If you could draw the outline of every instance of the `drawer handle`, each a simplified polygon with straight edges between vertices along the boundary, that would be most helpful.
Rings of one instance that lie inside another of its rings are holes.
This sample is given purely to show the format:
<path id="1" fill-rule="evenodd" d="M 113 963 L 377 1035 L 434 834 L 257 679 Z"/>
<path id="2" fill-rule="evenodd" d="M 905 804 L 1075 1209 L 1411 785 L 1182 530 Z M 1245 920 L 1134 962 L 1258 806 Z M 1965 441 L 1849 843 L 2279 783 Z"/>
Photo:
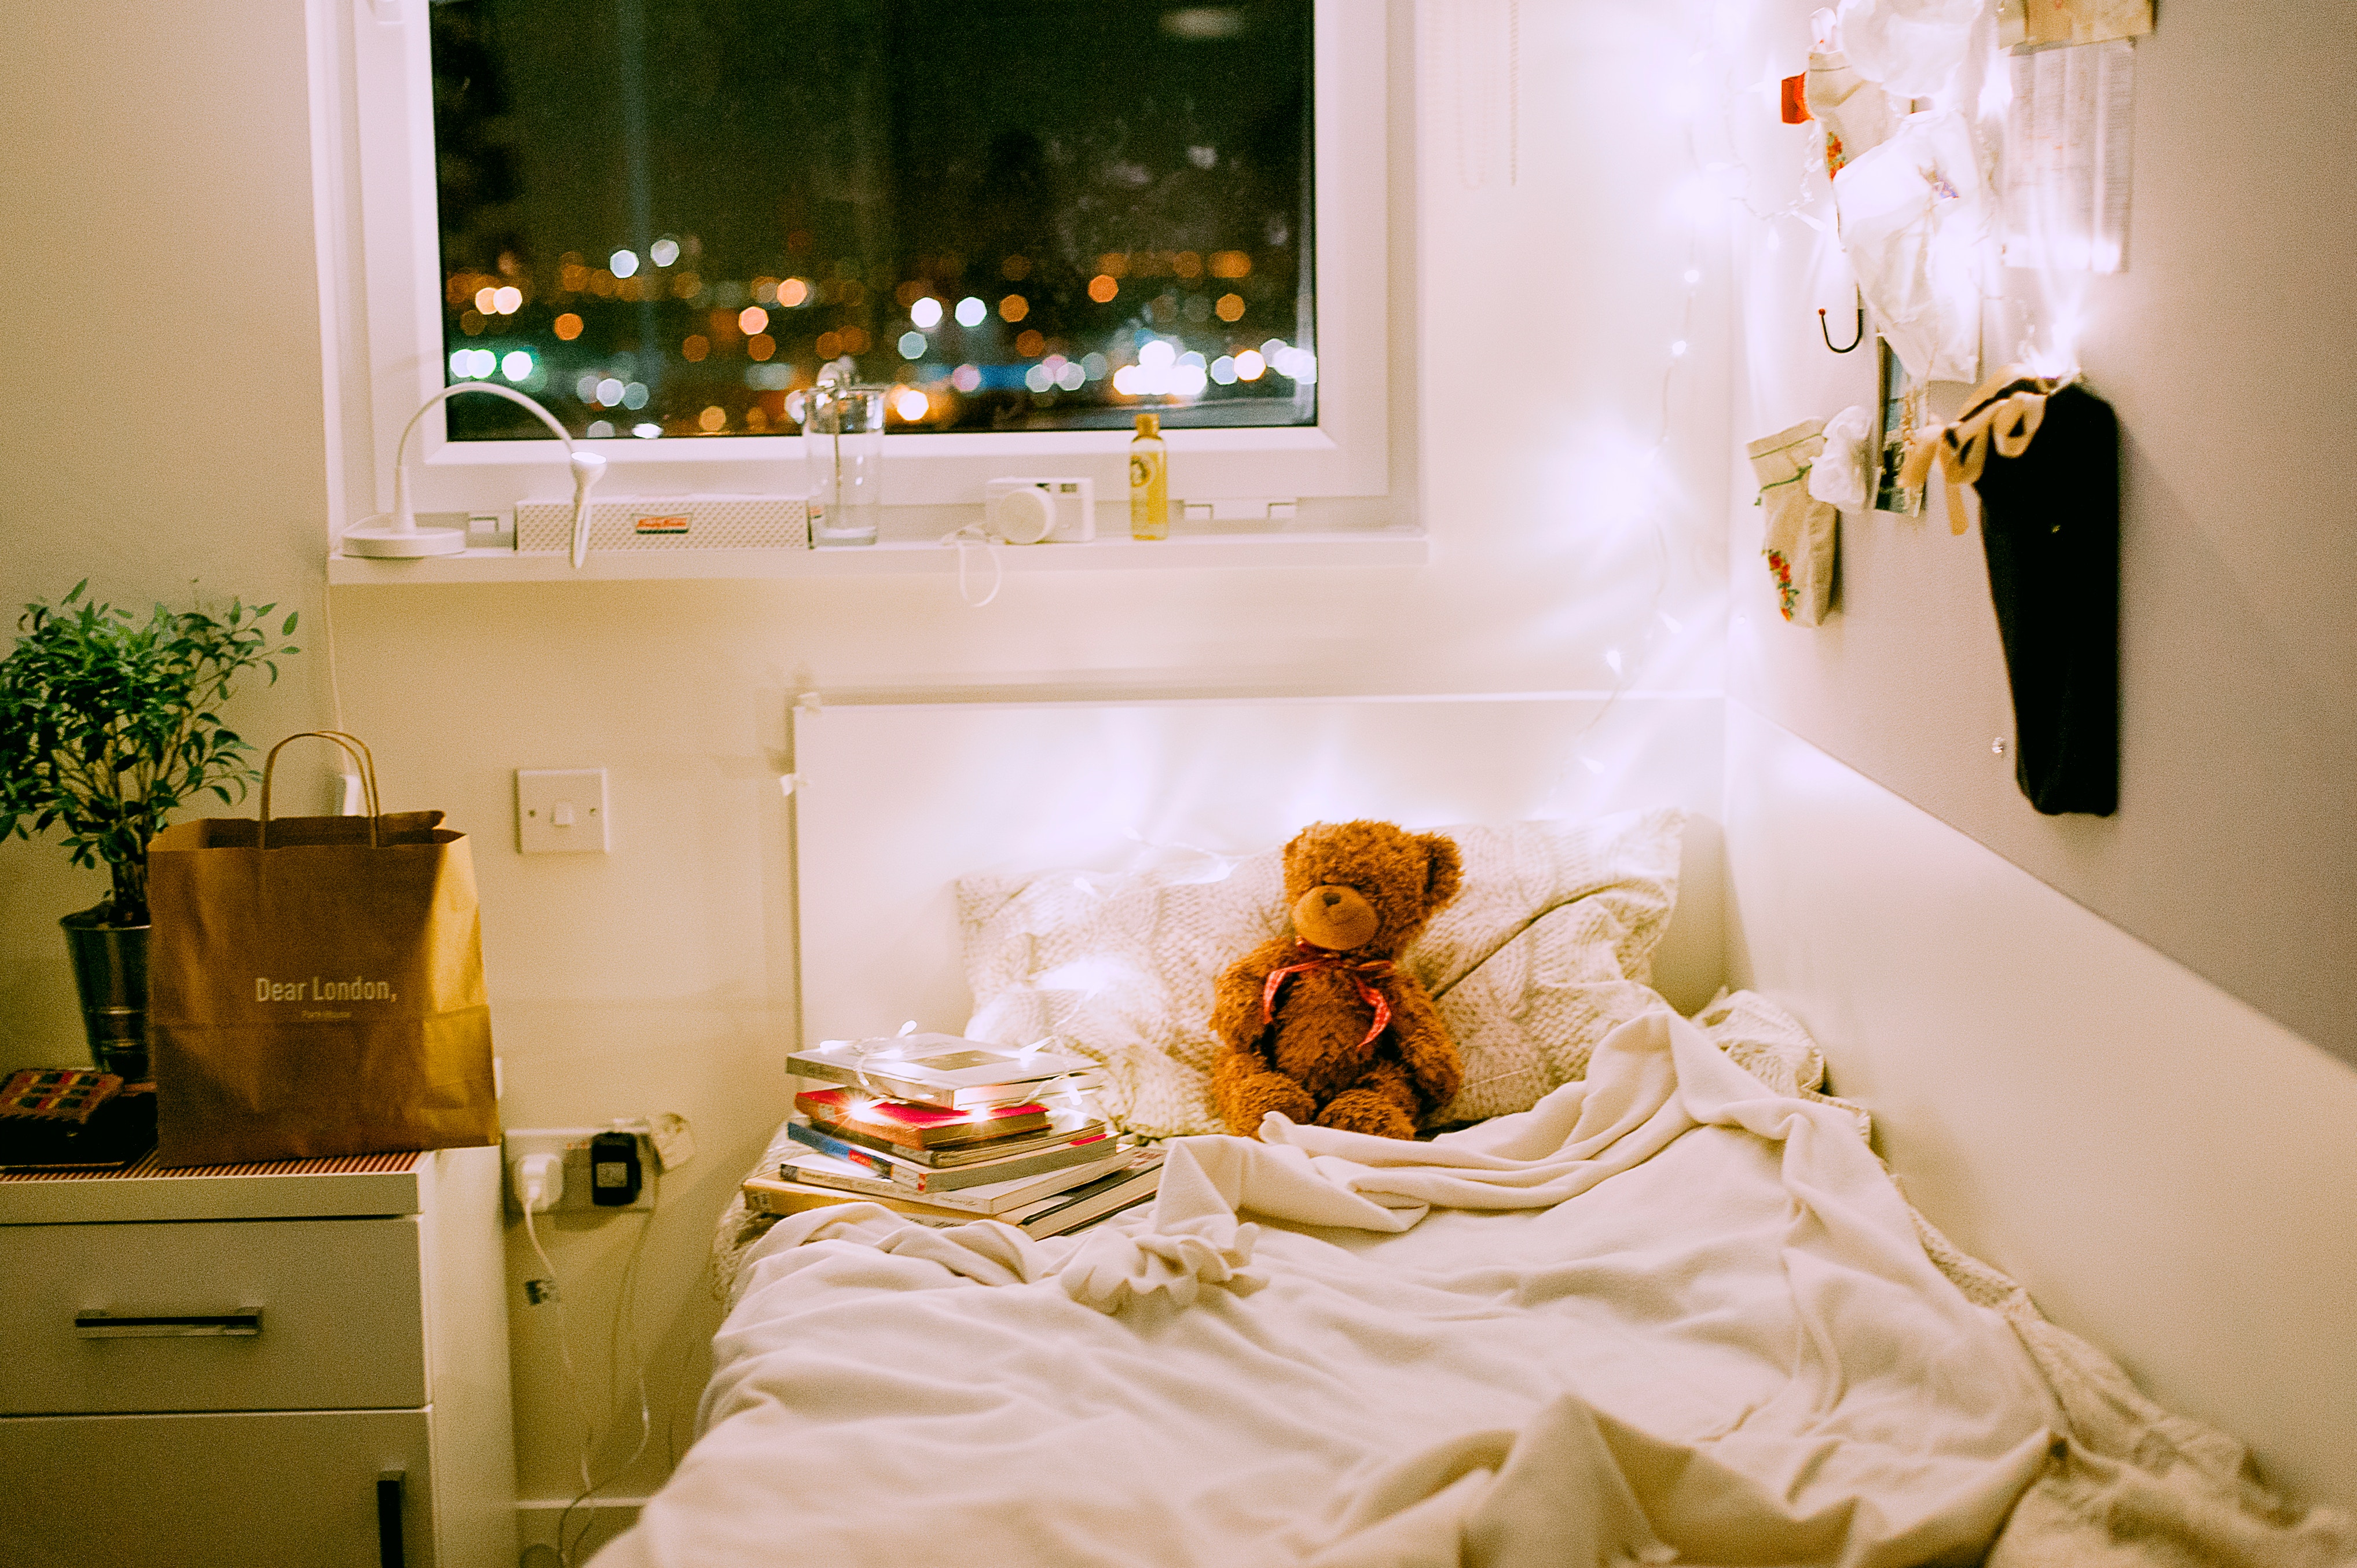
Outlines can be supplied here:
<path id="1" fill-rule="evenodd" d="M 167 1315 L 134 1315 L 98 1311 L 80 1311 L 75 1314 L 75 1332 L 79 1337 L 91 1339 L 147 1337 L 254 1337 L 262 1333 L 262 1308 L 255 1307 L 220 1313 Z"/>
<path id="2" fill-rule="evenodd" d="M 376 1486 L 380 1558 L 382 1568 L 404 1568 L 405 1561 L 402 1524 L 402 1506 L 405 1470 L 387 1469 L 381 1472 Z"/>

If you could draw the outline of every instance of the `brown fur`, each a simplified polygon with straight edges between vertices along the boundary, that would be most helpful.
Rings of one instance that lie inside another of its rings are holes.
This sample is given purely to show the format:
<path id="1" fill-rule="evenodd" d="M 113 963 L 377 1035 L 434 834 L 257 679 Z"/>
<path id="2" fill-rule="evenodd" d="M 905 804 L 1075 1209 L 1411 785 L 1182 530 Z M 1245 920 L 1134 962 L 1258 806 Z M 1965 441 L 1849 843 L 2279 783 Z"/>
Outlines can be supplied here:
<path id="1" fill-rule="evenodd" d="M 1254 1135 L 1269 1110 L 1296 1121 L 1398 1138 L 1411 1138 L 1420 1119 L 1455 1096 L 1462 1077 L 1458 1053 L 1426 990 L 1405 970 L 1366 980 L 1390 1003 L 1391 1022 L 1380 1037 L 1361 1045 L 1375 1014 L 1349 976 L 1329 968 L 1288 976 L 1278 995 L 1273 1025 L 1263 1021 L 1263 996 L 1267 975 L 1305 957 L 1291 935 L 1265 941 L 1229 965 L 1218 981 L 1211 1026 L 1222 1046 L 1211 1070 L 1214 1100 L 1231 1133 Z M 1305 828 L 1285 850 L 1286 892 L 1303 939 L 1365 929 L 1371 910 L 1373 934 L 1346 951 L 1347 961 L 1394 960 L 1434 913 L 1456 895 L 1462 864 L 1456 844 L 1442 835 L 1412 833 L 1388 822 L 1359 821 Z"/>

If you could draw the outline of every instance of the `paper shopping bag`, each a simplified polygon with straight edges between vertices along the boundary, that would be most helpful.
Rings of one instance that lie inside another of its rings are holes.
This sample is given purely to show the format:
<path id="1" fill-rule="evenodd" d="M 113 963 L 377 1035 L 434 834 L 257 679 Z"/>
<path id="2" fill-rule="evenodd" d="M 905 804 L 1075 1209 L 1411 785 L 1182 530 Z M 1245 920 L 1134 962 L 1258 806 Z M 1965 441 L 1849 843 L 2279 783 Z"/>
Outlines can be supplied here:
<path id="1" fill-rule="evenodd" d="M 182 1166 L 495 1144 L 500 1137 L 479 947 L 479 918 L 468 842 L 436 811 L 381 814 L 366 747 L 332 732 L 305 732 L 346 745 L 361 763 L 369 815 L 271 819 L 269 778 L 283 740 L 265 762 L 259 821 L 208 819 L 168 827 L 149 843 L 151 1055 L 157 1089 L 159 1163 Z"/>

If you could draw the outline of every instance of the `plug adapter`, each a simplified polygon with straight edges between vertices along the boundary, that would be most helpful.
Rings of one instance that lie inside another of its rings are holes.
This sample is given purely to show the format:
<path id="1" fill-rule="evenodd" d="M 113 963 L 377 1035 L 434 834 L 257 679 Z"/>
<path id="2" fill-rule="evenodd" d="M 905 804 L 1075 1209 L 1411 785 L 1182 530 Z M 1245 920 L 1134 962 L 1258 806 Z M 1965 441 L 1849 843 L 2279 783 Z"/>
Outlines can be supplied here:
<path id="1" fill-rule="evenodd" d="M 565 1186 L 563 1162 L 559 1155 L 550 1153 L 533 1153 L 519 1156 L 511 1165 L 511 1180 L 522 1208 L 527 1212 L 554 1210 L 562 1197 Z"/>

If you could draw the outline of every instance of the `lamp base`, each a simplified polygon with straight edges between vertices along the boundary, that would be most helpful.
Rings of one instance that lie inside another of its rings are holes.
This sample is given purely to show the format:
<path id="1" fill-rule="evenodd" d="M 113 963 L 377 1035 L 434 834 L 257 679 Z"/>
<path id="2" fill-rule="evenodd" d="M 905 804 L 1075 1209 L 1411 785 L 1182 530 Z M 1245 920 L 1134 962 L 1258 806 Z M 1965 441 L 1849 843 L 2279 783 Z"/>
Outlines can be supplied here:
<path id="1" fill-rule="evenodd" d="M 398 531 L 382 513 L 347 530 L 340 540 L 344 555 L 382 558 L 418 558 L 460 553 L 468 547 L 465 530 L 421 527 L 410 532 Z"/>

